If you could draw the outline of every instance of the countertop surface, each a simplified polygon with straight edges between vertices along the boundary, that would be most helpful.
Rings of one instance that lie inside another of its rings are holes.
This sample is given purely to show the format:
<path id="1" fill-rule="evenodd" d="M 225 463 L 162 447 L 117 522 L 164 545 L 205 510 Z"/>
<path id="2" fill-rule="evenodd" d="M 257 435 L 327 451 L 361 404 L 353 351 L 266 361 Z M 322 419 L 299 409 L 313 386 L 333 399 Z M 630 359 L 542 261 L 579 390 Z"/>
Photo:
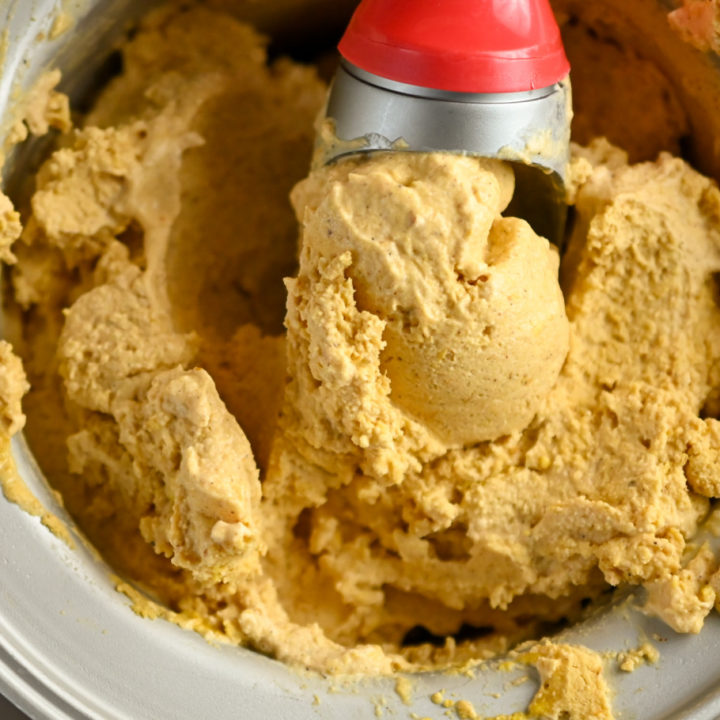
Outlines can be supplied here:
<path id="1" fill-rule="evenodd" d="M 0 720 L 29 720 L 28 716 L 23 713 L 4 697 L 0 694 Z"/>

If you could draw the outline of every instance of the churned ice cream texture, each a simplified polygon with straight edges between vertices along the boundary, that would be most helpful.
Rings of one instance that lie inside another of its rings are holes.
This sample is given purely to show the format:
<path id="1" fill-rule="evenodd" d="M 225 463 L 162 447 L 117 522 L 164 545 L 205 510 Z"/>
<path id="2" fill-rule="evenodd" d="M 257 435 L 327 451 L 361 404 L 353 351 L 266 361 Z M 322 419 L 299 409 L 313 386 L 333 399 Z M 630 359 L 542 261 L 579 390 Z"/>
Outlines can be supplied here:
<path id="1" fill-rule="evenodd" d="M 568 325 L 558 278 L 559 253 L 521 219 L 500 217 L 513 194 L 512 168 L 502 162 L 438 154 L 393 153 L 336 164 L 318 171 L 294 189 L 293 198 L 303 232 L 298 278 L 289 283 L 288 339 L 300 364 L 293 373 L 298 379 L 308 371 L 322 386 L 302 390 L 311 405 L 302 425 L 310 429 L 326 416 L 336 436 L 376 455 L 414 434 L 427 447 L 438 441 L 451 448 L 494 439 L 526 426 L 557 379 L 568 348 Z M 336 323 L 353 316 L 367 339 L 361 358 Z M 372 374 L 360 373 L 352 361 L 357 357 Z M 358 402 L 366 412 L 358 414 Z"/>
<path id="2" fill-rule="evenodd" d="M 683 0 L 681 6 L 670 13 L 669 18 L 670 24 L 685 40 L 703 51 L 711 50 L 717 53 L 720 48 L 720 6 L 716 0 Z"/>
<path id="3" fill-rule="evenodd" d="M 359 157 L 306 173 L 325 86 L 313 69 L 281 59 L 268 63 L 262 37 L 212 6 L 172 5 L 147 17 L 124 49 L 124 72 L 109 83 L 81 127 L 66 134 L 38 173 L 19 242 L 9 244 L 21 230 L 8 205 L 3 260 L 12 264 L 9 332 L 32 386 L 24 402 L 27 437 L 44 470 L 90 538 L 121 573 L 158 599 L 175 622 L 322 672 L 390 673 L 488 657 L 580 615 L 584 604 L 612 587 L 630 583 L 647 588 L 647 610 L 682 632 L 698 632 L 720 589 L 716 557 L 690 542 L 720 490 L 720 312 L 716 278 L 720 268 L 720 194 L 715 183 L 672 154 L 686 145 L 691 126 L 678 85 L 649 58 L 618 43 L 600 3 L 557 5 L 575 72 L 578 139 L 568 177 L 573 226 L 563 255 L 521 220 L 501 215 L 513 193 L 512 170 L 501 162 L 442 154 L 393 153 Z M 599 672 L 597 660 L 567 649 L 540 647 L 533 656 L 541 673 L 571 694 Z M 642 134 L 620 121 L 616 109 L 596 116 L 597 103 L 612 103 L 620 69 L 643 80 Z M 19 363 L 3 344 L 0 361 L 18 380 L 0 385 L 5 433 L 21 427 Z M 553 718 L 573 704 L 551 684 L 536 706 Z M 607 71 L 605 90 L 589 87 L 599 57 Z M 610 713 L 602 691 L 588 706 L 598 718 Z"/>

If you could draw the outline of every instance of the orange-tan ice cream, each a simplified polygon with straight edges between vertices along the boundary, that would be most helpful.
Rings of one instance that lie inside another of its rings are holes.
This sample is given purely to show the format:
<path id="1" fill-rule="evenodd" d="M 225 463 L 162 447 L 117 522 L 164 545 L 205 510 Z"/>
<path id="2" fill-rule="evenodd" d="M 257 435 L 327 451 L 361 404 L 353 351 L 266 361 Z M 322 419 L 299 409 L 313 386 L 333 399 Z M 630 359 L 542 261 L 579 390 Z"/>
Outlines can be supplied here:
<path id="1" fill-rule="evenodd" d="M 649 610 L 680 631 L 698 631 L 720 588 L 715 555 L 690 543 L 720 488 L 720 311 L 716 297 L 720 258 L 720 193 L 715 183 L 672 154 L 692 147 L 707 173 L 720 166 L 706 131 L 719 116 L 702 82 L 688 83 L 685 67 L 712 72 L 697 51 L 684 47 L 654 3 L 574 3 L 556 4 L 575 74 L 577 139 L 569 172 L 570 238 L 563 255 L 521 220 L 503 214 L 514 189 L 511 169 L 498 161 L 440 154 L 391 153 L 344 161 L 306 175 L 325 87 L 313 69 L 281 58 L 268 65 L 263 38 L 231 16 L 200 4 L 171 5 L 148 16 L 124 50 L 124 72 L 107 86 L 81 128 L 64 134 L 60 146 L 38 172 L 21 233 L 16 214 L 3 204 L 2 260 L 12 264 L 10 334 L 33 386 L 25 400 L 28 438 L 47 475 L 89 536 L 122 573 L 151 590 L 177 622 L 324 672 L 388 673 L 486 657 L 541 632 L 545 624 L 578 617 L 584 604 L 614 585 L 645 585 Z M 532 655 L 552 686 L 538 703 L 568 707 L 561 691 L 599 674 L 597 657 L 545 646 Z M 0 385 L 5 433 L 21 427 L 22 376 L 17 360 L 3 344 L 0 361 L 10 381 Z M 645 17 L 648 41 L 628 38 L 635 17 Z M 621 89 L 629 76 L 643 92 L 637 106 Z M 603 690 L 594 706 L 609 713 Z"/>

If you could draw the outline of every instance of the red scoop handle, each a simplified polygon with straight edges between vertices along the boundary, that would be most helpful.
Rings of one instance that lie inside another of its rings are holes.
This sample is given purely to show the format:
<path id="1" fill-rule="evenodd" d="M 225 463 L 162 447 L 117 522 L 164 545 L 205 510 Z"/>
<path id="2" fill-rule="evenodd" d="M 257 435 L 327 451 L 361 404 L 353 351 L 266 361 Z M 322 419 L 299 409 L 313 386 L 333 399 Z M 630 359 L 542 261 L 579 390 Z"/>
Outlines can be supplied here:
<path id="1" fill-rule="evenodd" d="M 550 86 L 566 77 L 570 69 L 557 24 L 547 0 L 363 0 L 357 8 L 339 45 L 340 54 L 353 65 L 381 77 L 418 86 L 440 90 L 475 93 L 501 93 L 523 91 Z"/>

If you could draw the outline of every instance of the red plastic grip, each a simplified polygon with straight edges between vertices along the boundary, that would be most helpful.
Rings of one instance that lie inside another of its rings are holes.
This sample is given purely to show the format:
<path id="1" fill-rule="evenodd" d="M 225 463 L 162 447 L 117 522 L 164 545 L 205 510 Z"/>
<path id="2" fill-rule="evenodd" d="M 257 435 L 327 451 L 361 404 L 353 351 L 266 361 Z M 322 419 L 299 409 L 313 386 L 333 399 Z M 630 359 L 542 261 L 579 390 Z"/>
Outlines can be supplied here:
<path id="1" fill-rule="evenodd" d="M 563 79 L 570 69 L 557 24 L 547 0 L 363 0 L 357 8 L 339 45 L 340 54 L 351 63 L 364 70 L 388 79 L 439 90 L 486 93 L 524 91 L 549 86 Z"/>

